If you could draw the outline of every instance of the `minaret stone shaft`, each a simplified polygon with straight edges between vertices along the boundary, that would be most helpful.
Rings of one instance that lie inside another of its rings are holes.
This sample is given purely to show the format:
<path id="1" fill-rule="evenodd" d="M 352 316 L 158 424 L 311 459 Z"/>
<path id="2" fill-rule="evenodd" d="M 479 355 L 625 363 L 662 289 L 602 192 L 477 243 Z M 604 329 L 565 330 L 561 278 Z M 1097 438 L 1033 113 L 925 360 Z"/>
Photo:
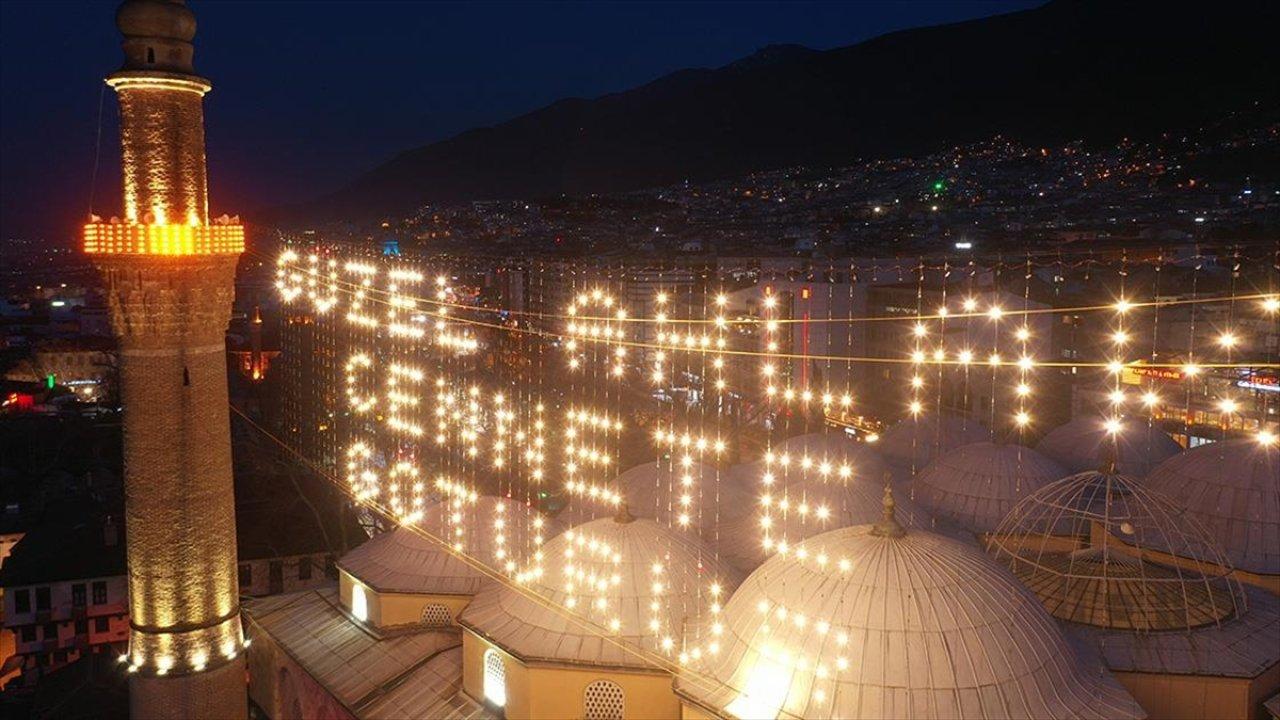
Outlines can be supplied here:
<path id="1" fill-rule="evenodd" d="M 248 712 L 240 615 L 224 333 L 230 316 L 237 259 L 243 248 L 243 227 L 230 224 L 209 225 L 206 192 L 202 99 L 212 86 L 191 68 L 195 19 L 185 4 L 163 0 L 126 0 L 117 11 L 117 24 L 124 37 L 125 65 L 105 80 L 119 94 L 124 185 L 124 220 L 86 225 L 84 245 L 103 277 L 120 358 L 131 635 L 128 656 L 131 715 L 141 718 L 244 718 Z"/>

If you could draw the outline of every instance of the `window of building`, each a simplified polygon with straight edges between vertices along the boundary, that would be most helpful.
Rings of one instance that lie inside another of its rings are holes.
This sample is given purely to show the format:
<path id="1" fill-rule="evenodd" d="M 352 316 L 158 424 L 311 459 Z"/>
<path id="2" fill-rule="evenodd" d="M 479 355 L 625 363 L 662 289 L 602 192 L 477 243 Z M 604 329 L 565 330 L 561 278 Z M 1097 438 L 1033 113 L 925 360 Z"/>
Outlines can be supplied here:
<path id="1" fill-rule="evenodd" d="M 607 680 L 597 680 L 587 686 L 584 693 L 584 720 L 624 720 L 624 694 L 622 688 L 614 682 Z"/>
<path id="2" fill-rule="evenodd" d="M 82 583 L 72 584 L 72 603 L 74 607 L 85 607 L 87 598 L 86 593 L 86 586 Z"/>
<path id="3" fill-rule="evenodd" d="M 56 640 L 58 636 L 58 624 L 50 622 L 43 625 L 42 631 L 44 640 Z"/>
<path id="4" fill-rule="evenodd" d="M 238 568 L 239 584 L 242 588 L 252 585 L 252 566 L 248 564 L 240 564 Z"/>
<path id="5" fill-rule="evenodd" d="M 35 642 L 36 640 L 36 626 L 32 625 L 22 626 L 20 634 L 22 642 L 26 643 Z"/>
<path id="6" fill-rule="evenodd" d="M 447 607 L 442 604 L 436 603 L 432 603 L 425 606 L 422 613 L 422 624 L 428 626 L 448 626 L 452 624 L 452 616 Z"/>
<path id="7" fill-rule="evenodd" d="M 110 628 L 109 618 L 104 616 L 100 617 L 94 618 L 94 631 L 99 633 L 108 632 Z"/>
<path id="8" fill-rule="evenodd" d="M 51 605 L 51 593 L 49 587 L 38 587 L 35 592 L 36 602 L 36 611 L 46 611 L 50 609 Z"/>
<path id="9" fill-rule="evenodd" d="M 14 591 L 15 613 L 29 613 L 31 610 L 31 598 L 29 589 L 21 589 Z"/>
<path id="10" fill-rule="evenodd" d="M 92 602 L 96 605 L 107 604 L 107 585 L 105 581 L 96 581 L 92 583 Z"/>
<path id="11" fill-rule="evenodd" d="M 87 620 L 83 619 L 75 620 L 75 635 L 84 635 L 88 633 L 88 625 Z"/>
<path id="12" fill-rule="evenodd" d="M 312 576 L 312 565 L 310 557 L 303 557 L 299 559 L 298 566 L 298 578 L 301 580 L 310 580 Z"/>
<path id="13" fill-rule="evenodd" d="M 483 686 L 483 692 L 486 700 L 499 707 L 504 707 L 506 699 L 505 678 L 505 666 L 501 657 L 497 651 L 491 648 L 485 651 L 483 658 L 484 675 Z"/>

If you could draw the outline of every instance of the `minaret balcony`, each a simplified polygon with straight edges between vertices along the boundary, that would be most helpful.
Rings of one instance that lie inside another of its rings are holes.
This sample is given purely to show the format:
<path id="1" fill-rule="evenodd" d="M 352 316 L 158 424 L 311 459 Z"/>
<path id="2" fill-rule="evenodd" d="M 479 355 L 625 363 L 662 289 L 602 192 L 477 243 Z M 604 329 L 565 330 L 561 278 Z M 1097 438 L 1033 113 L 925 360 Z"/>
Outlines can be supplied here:
<path id="1" fill-rule="evenodd" d="M 158 255 L 235 255 L 244 252 L 244 226 L 237 224 L 193 225 L 171 224 L 105 223 L 92 223 L 84 226 L 84 250 L 90 254 Z"/>

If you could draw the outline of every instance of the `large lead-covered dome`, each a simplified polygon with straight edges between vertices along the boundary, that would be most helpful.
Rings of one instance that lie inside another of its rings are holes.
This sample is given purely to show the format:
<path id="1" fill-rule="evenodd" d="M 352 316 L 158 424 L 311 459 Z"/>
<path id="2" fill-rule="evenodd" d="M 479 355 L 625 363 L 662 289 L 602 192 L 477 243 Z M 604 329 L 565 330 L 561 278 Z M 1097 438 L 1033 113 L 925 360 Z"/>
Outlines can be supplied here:
<path id="1" fill-rule="evenodd" d="M 1126 419 L 1115 434 L 1107 429 L 1105 420 L 1100 417 L 1083 417 L 1075 419 L 1052 430 L 1041 440 L 1036 449 L 1073 473 L 1097 470 L 1114 463 L 1115 470 L 1124 474 L 1142 477 L 1162 461 L 1180 452 L 1181 448 L 1170 436 L 1158 429 L 1136 419 Z"/>
<path id="2" fill-rule="evenodd" d="M 1264 574 L 1280 574 L 1280 449 L 1273 444 L 1265 445 L 1254 440 L 1233 440 L 1201 446 L 1167 459 L 1152 471 L 1145 483 L 1151 490 L 1162 493 L 1189 516 L 1202 524 L 1237 569 Z"/>
<path id="3" fill-rule="evenodd" d="M 939 518 L 945 518 L 972 532 L 987 533 L 994 530 L 1018 501 L 1029 494 L 1068 474 L 1061 466 L 1034 450 L 1019 445 L 982 442 L 963 446 L 943 454 L 932 463 L 914 480 L 915 498 L 918 504 Z"/>
<path id="4" fill-rule="evenodd" d="M 805 556 L 774 557 L 751 574 L 727 604 L 688 674 L 677 677 L 677 692 L 713 715 L 735 718 L 919 718 L 992 720 L 998 718 L 1143 718 L 1141 707 L 1091 657 L 1080 654 L 1034 597 L 1006 571 L 972 546 L 925 531 L 906 530 L 885 524 L 844 528 L 817 535 L 799 544 Z"/>

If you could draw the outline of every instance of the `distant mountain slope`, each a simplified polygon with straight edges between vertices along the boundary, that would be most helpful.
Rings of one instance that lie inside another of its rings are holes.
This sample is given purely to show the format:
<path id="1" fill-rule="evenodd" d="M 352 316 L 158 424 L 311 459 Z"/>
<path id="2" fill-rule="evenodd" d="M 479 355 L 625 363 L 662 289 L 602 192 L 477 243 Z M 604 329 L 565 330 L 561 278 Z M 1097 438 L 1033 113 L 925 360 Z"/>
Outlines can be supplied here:
<path id="1" fill-rule="evenodd" d="M 567 99 L 493 127 L 482 128 L 403 153 L 329 197 L 285 215 L 310 218 L 355 218 L 405 212 L 423 203 L 618 191 L 681 181 L 729 177 L 751 171 L 806 164 L 846 164 L 857 157 L 885 157 L 928 152 L 1002 133 L 1033 144 L 1081 138 L 1095 142 L 1187 127 L 1253 102 L 1280 103 L 1280 45 L 1272 34 L 1280 24 L 1280 2 L 1235 3 L 1127 2 L 1120 0 L 1057 1 L 1036 9 L 969 22 L 894 33 L 849 47 L 820 52 L 796 46 L 774 46 L 719 69 L 683 70 L 630 90 L 593 99 Z"/>

